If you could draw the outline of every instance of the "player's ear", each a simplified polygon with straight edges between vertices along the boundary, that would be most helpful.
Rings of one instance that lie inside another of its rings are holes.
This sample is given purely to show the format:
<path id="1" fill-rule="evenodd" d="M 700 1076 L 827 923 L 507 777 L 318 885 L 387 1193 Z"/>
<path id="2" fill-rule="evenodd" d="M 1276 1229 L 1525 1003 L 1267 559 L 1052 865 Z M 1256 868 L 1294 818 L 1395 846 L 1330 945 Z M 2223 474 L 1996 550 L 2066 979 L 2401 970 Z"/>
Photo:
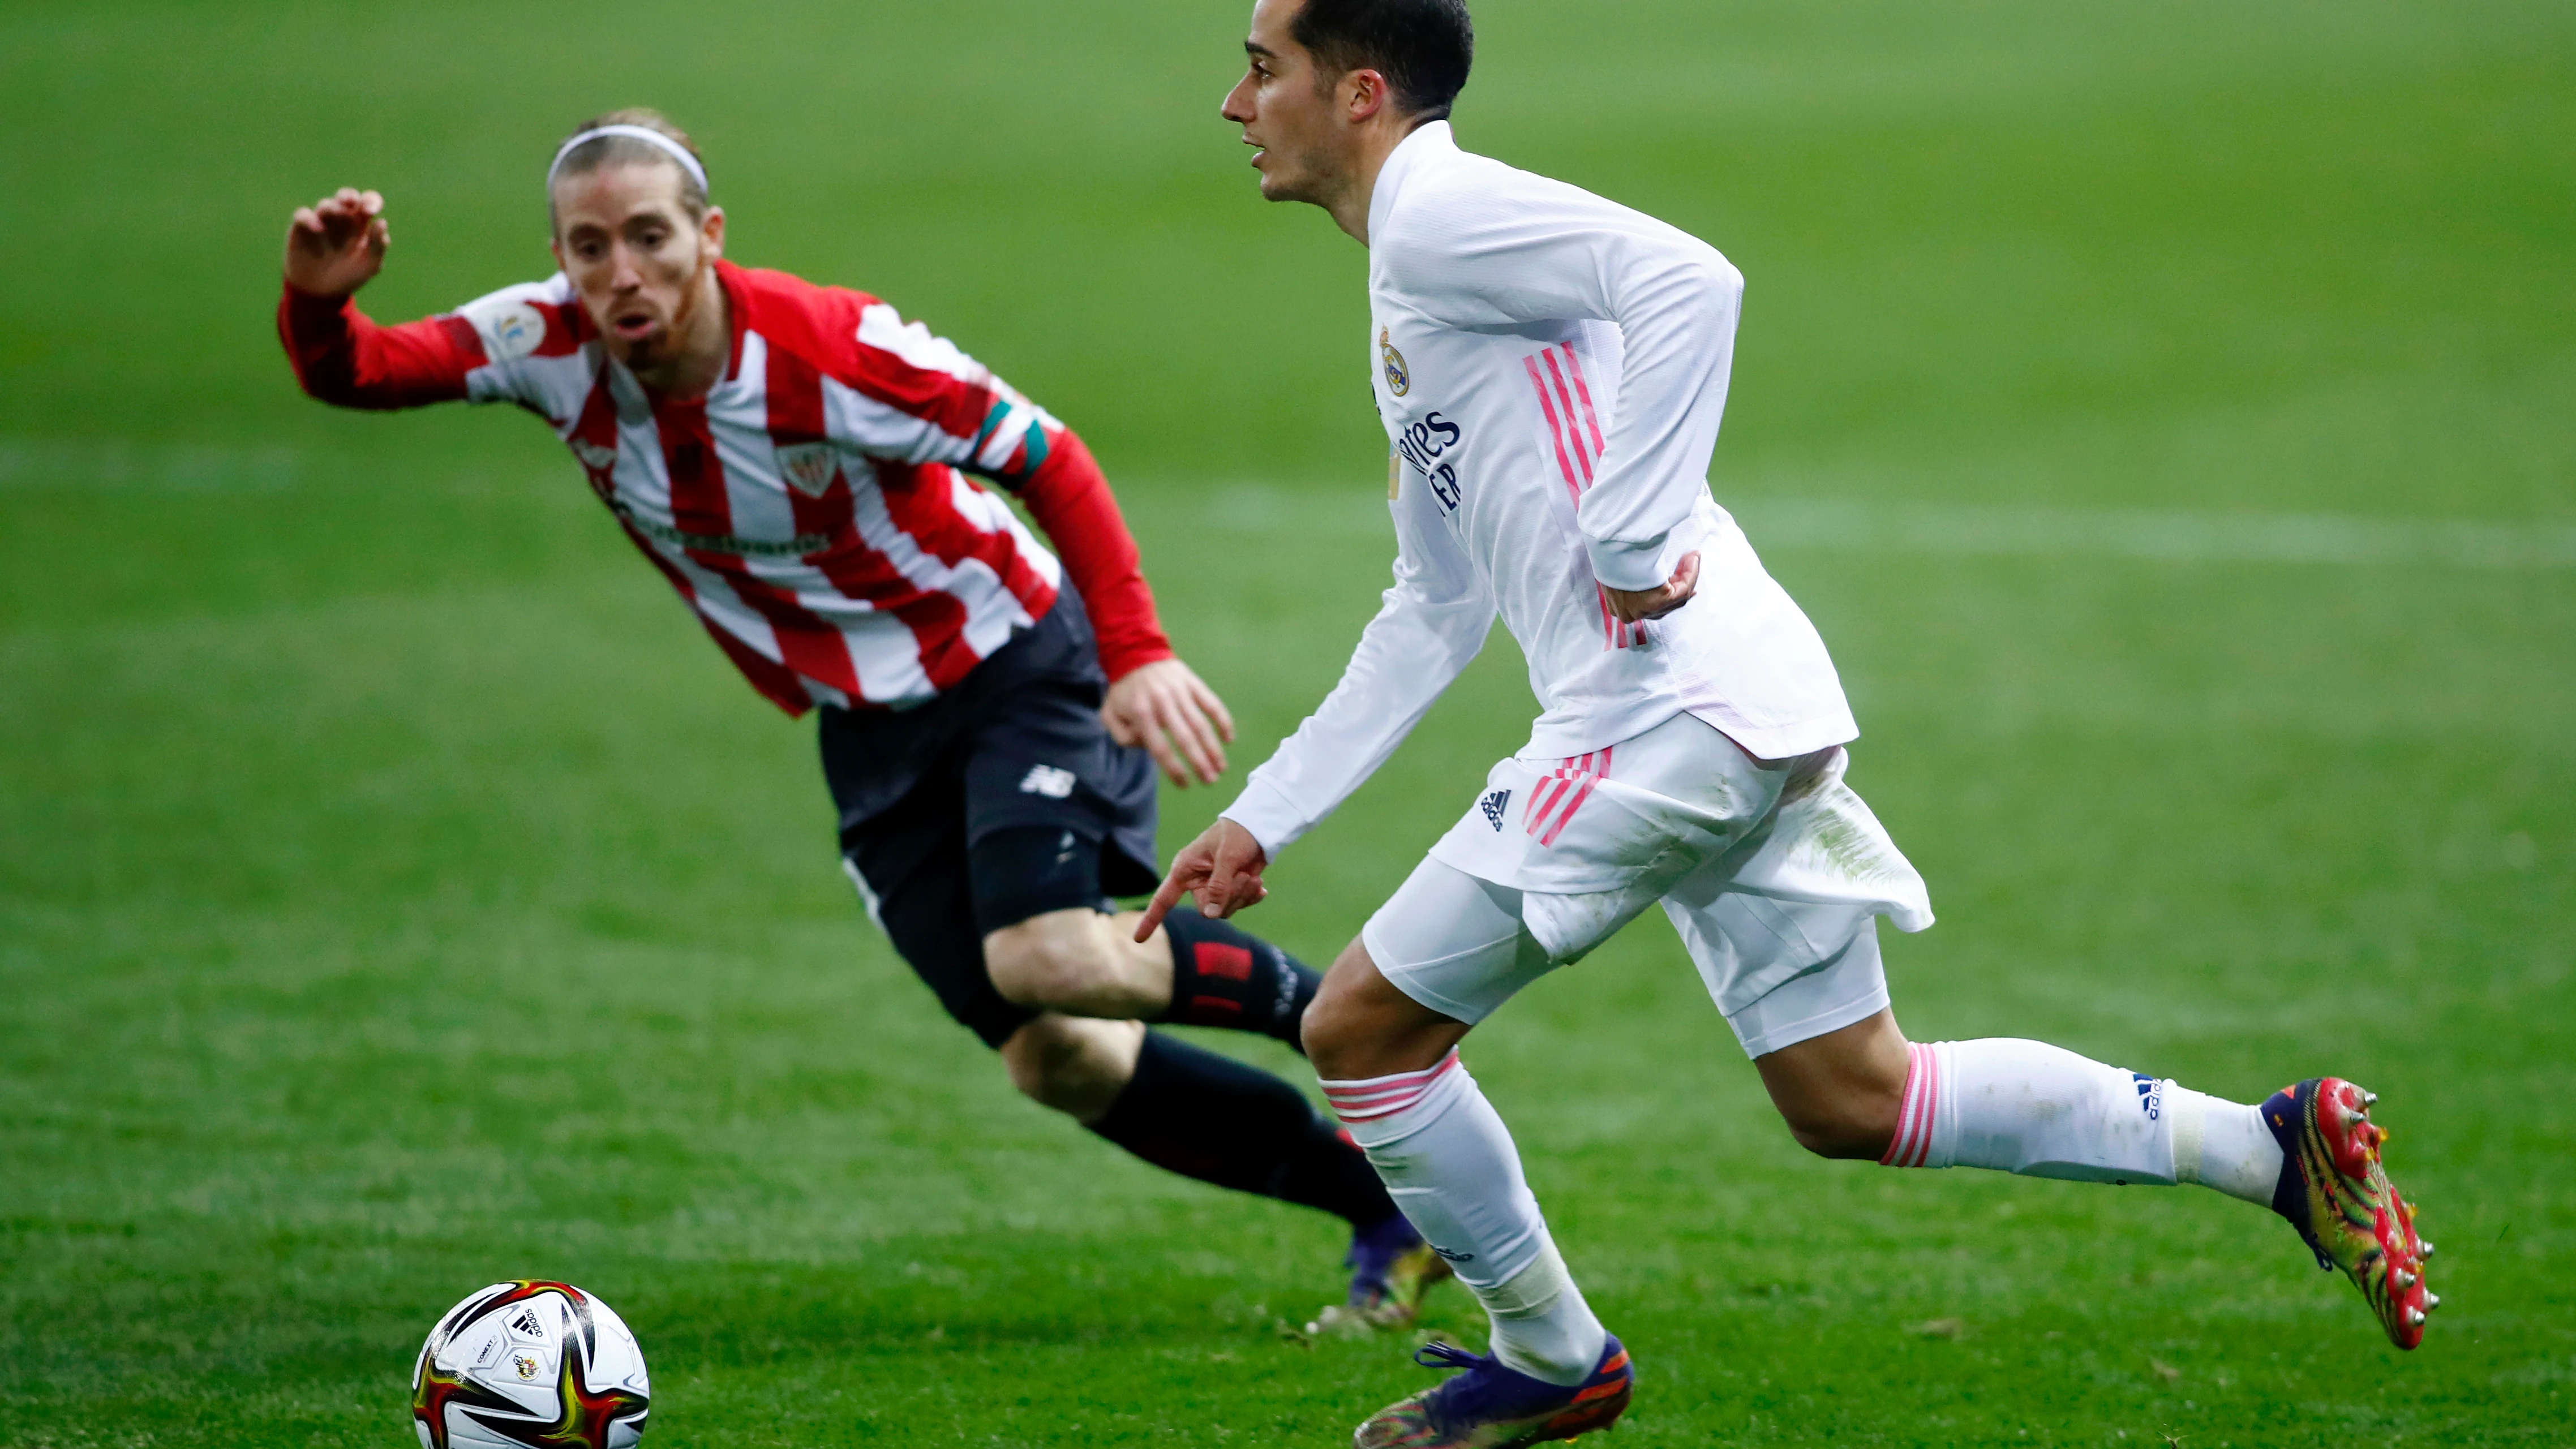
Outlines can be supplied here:
<path id="1" fill-rule="evenodd" d="M 710 258 L 722 257 L 726 217 L 721 207 L 711 207 L 701 223 L 702 248 Z"/>
<path id="2" fill-rule="evenodd" d="M 1346 118 L 1355 124 L 1367 121 L 1386 109 L 1390 89 L 1383 74 L 1373 69 L 1362 69 L 1350 73 L 1342 83 L 1346 92 Z"/>

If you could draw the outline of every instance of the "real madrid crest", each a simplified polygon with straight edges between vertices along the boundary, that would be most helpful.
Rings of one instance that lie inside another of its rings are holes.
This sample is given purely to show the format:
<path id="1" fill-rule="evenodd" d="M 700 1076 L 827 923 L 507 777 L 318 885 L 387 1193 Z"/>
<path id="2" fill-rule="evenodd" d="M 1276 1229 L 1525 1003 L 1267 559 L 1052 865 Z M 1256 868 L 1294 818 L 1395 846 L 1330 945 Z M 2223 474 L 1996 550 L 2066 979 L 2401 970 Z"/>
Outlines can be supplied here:
<path id="1" fill-rule="evenodd" d="M 1384 374 L 1390 393 L 1399 398 L 1409 391 L 1409 375 L 1404 358 L 1391 342 L 1388 329 L 1382 326 L 1379 343 Z"/>

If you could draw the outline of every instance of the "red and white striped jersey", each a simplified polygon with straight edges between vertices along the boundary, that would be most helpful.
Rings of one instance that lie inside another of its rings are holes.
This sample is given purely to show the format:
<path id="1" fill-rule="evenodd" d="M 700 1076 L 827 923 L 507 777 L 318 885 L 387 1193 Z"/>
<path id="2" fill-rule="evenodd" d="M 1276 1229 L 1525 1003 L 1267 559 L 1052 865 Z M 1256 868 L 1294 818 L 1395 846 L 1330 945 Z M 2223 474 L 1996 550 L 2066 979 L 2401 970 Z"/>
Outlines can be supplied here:
<path id="1" fill-rule="evenodd" d="M 337 405 L 387 409 L 455 399 L 514 402 L 548 419 L 637 547 L 658 566 L 753 685 L 792 715 L 817 704 L 903 708 L 934 698 L 1051 607 L 1068 566 L 1090 612 L 1109 678 L 1171 654 L 1116 502 L 1081 439 L 962 351 L 868 294 L 718 262 L 733 332 L 725 375 L 701 400 L 656 398 L 610 357 L 565 277 L 511 287 L 424 322 L 378 327 L 348 300 L 286 293 L 280 330 L 305 390 Z M 1012 490 L 1066 555 L 1063 565 L 1030 535 L 1007 504 L 968 473 Z"/>

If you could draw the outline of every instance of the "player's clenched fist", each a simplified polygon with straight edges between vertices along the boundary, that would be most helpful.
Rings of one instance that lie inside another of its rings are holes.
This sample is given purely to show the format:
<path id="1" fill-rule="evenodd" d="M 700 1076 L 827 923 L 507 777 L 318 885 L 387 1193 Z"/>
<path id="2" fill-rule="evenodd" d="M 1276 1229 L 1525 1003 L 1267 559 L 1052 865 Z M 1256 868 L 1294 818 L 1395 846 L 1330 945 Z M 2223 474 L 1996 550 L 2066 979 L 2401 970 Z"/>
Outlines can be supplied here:
<path id="1" fill-rule="evenodd" d="M 300 291 L 314 296 L 335 297 L 351 294 L 380 272 L 389 241 L 389 228 L 383 216 L 384 201 L 380 193 L 343 188 L 333 195 L 294 213 L 286 239 L 284 266 L 286 281 Z"/>
<path id="2" fill-rule="evenodd" d="M 1669 580 L 1655 589 L 1632 591 L 1604 587 L 1604 600 L 1614 617 L 1624 623 L 1635 623 L 1663 617 L 1679 608 L 1694 596 L 1700 572 L 1701 555 L 1695 551 L 1683 556 Z"/>
<path id="3" fill-rule="evenodd" d="M 1185 893 L 1195 893 L 1201 914 L 1223 918 L 1266 899 L 1267 891 L 1260 877 L 1267 864 L 1265 851 L 1256 838 L 1240 824 L 1220 816 L 1200 837 L 1176 856 L 1164 881 L 1141 917 L 1134 939 L 1145 943 Z"/>

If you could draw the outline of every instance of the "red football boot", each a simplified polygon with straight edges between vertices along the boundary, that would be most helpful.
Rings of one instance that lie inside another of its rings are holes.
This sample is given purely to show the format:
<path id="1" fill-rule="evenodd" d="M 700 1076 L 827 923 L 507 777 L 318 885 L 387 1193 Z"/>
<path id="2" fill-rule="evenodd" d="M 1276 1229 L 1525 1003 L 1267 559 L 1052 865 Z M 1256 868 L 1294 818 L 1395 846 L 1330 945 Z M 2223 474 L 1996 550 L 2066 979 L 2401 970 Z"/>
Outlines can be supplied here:
<path id="1" fill-rule="evenodd" d="M 2367 1117 L 2376 1096 L 2340 1078 L 2326 1077 L 2299 1082 L 2267 1098 L 2260 1111 L 2285 1156 L 2272 1207 L 2296 1228 L 2324 1269 L 2340 1269 L 2355 1282 L 2396 1346 L 2410 1351 L 2421 1342 L 2428 1315 L 2440 1302 L 2425 1286 L 2423 1263 L 2434 1249 L 2415 1234 L 2413 1211 L 2387 1179 L 2380 1154 L 2389 1134 Z"/>

